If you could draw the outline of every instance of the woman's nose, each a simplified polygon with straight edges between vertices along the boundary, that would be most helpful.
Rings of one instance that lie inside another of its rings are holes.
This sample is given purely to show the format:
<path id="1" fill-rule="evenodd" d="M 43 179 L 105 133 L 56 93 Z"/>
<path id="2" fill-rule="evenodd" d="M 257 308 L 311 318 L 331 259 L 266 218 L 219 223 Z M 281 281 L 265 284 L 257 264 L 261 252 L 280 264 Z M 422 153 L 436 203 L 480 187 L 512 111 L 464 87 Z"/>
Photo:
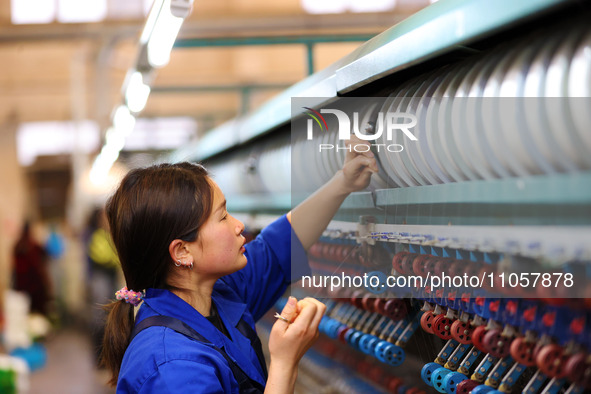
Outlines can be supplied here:
<path id="1" fill-rule="evenodd" d="M 243 223 L 240 220 L 236 219 L 237 223 L 237 228 L 236 226 L 237 234 L 239 235 L 244 231 L 245 227 Z"/>

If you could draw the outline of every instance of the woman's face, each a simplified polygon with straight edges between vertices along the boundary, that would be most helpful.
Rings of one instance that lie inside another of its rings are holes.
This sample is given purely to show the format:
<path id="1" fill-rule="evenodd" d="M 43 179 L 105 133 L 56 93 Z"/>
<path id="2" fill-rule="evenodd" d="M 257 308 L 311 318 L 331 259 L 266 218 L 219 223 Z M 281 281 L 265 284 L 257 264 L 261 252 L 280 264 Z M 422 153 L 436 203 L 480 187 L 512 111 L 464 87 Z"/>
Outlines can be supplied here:
<path id="1" fill-rule="evenodd" d="M 201 228 L 197 240 L 189 244 L 190 251 L 194 258 L 195 269 L 206 275 L 221 276 L 235 272 L 243 268 L 247 262 L 244 252 L 245 239 L 242 235 L 244 224 L 230 215 L 226 210 L 226 200 L 221 190 L 213 180 L 209 179 L 214 191 L 212 211 L 209 218 Z"/>

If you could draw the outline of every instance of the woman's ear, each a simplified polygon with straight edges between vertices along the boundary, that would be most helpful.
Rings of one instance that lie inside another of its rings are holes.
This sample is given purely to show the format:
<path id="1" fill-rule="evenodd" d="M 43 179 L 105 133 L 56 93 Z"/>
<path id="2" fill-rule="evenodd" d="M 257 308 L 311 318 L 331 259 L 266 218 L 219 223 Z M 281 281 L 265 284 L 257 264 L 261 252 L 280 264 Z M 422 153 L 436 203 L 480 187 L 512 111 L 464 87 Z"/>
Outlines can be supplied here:
<path id="1" fill-rule="evenodd" d="M 188 264 L 193 261 L 193 257 L 190 252 L 188 247 L 187 242 L 179 239 L 175 239 L 170 243 L 169 248 L 169 252 L 170 256 L 174 262 L 180 261 L 183 263 Z"/>

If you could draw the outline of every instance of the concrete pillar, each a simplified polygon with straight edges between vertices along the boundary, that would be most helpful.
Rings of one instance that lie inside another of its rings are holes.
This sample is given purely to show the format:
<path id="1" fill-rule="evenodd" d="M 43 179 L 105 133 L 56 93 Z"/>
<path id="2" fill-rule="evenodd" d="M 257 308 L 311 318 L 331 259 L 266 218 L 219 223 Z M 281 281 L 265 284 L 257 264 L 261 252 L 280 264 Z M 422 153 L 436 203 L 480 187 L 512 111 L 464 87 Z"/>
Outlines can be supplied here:
<path id="1" fill-rule="evenodd" d="M 20 234 L 23 222 L 26 217 L 29 198 L 27 191 L 24 171 L 20 167 L 17 159 L 16 136 L 16 123 L 11 122 L 0 124 L 0 155 L 2 162 L 0 169 L 0 308 L 2 308 L 4 291 L 9 285 L 12 272 L 12 249 Z"/>

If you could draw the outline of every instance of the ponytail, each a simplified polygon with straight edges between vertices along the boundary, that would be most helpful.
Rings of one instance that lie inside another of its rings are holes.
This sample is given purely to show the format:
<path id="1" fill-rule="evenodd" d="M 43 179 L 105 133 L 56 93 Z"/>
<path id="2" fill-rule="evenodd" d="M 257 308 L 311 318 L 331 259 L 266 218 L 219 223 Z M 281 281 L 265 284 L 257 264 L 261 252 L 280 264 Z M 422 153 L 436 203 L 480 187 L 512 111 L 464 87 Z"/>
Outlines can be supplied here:
<path id="1" fill-rule="evenodd" d="M 129 344 L 130 338 L 134 324 L 134 306 L 122 300 L 112 302 L 104 307 L 108 314 L 105 326 L 102 350 L 101 349 L 100 365 L 107 368 L 111 373 L 111 378 L 108 383 L 112 387 L 116 386 L 124 354 Z"/>

